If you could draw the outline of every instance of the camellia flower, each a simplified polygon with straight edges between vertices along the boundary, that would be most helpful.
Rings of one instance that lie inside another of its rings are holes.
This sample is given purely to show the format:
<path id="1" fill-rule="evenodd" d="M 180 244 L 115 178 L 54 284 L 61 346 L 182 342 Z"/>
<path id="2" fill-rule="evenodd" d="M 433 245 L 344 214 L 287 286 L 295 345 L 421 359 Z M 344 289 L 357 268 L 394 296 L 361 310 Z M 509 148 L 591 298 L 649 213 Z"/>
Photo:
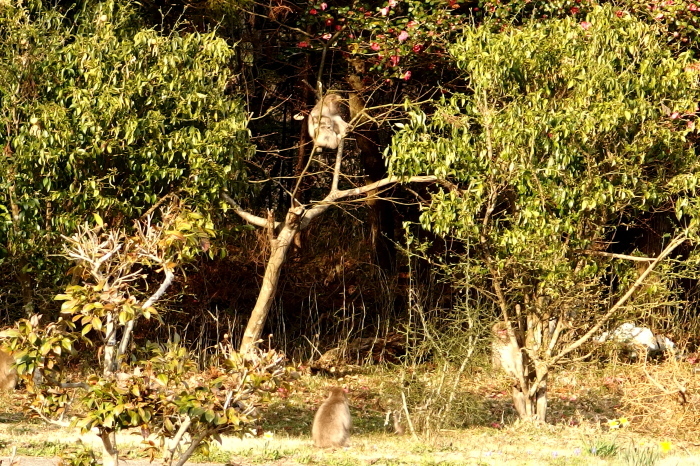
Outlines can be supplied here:
<path id="1" fill-rule="evenodd" d="M 380 9 L 380 12 L 382 16 L 387 16 L 388 13 L 390 8 L 389 7 L 385 7 Z"/>
<path id="2" fill-rule="evenodd" d="M 403 42 L 408 39 L 409 35 L 406 31 L 402 31 L 399 35 L 398 38 L 399 42 Z"/>
<path id="3" fill-rule="evenodd" d="M 576 14 L 580 11 L 578 7 L 572 7 L 570 10 L 571 14 Z"/>
<path id="4" fill-rule="evenodd" d="M 332 36 L 332 34 L 328 33 L 326 33 L 322 35 L 322 38 L 325 40 L 329 40 Z"/>
<path id="5" fill-rule="evenodd" d="M 690 5 L 689 3 L 688 9 L 691 11 L 698 11 L 698 6 L 696 4 L 692 3 Z"/>
<path id="6" fill-rule="evenodd" d="M 412 74 L 410 70 L 408 71 L 406 71 L 403 76 L 403 79 L 407 81 L 410 79 Z"/>
<path id="7" fill-rule="evenodd" d="M 312 9 L 308 12 L 312 15 L 316 15 L 318 13 L 316 9 Z"/>
<path id="8" fill-rule="evenodd" d="M 328 6 L 327 3 L 321 3 L 320 8 L 321 6 L 321 9 L 325 11 L 326 10 Z"/>
<path id="9" fill-rule="evenodd" d="M 400 60 L 400 57 L 396 55 L 392 55 L 390 58 L 390 64 L 393 68 L 393 66 L 397 66 Z"/>
<path id="10" fill-rule="evenodd" d="M 423 45 L 421 44 L 415 44 L 412 48 L 412 49 L 414 53 L 418 53 L 422 51 L 423 47 Z"/>
<path id="11" fill-rule="evenodd" d="M 584 30 L 588 30 L 593 25 L 590 22 L 584 21 L 580 23 L 580 25 Z"/>
<path id="12" fill-rule="evenodd" d="M 397 1 L 395 0 L 389 0 L 388 2 L 388 6 L 391 7 L 395 7 L 397 5 Z"/>
<path id="13" fill-rule="evenodd" d="M 371 50 L 376 51 L 380 50 L 380 45 L 378 43 L 374 42 L 370 44 L 370 46 Z"/>
<path id="14" fill-rule="evenodd" d="M 302 41 L 298 43 L 298 47 L 303 48 L 305 48 L 309 46 L 309 43 L 305 41 Z"/>

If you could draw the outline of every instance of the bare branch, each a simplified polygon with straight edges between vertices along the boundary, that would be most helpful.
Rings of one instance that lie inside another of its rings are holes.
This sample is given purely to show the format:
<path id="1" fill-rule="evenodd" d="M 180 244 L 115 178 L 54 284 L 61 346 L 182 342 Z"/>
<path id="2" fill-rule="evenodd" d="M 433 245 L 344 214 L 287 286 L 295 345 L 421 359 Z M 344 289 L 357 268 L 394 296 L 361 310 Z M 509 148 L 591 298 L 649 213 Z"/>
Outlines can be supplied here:
<path id="1" fill-rule="evenodd" d="M 40 418 L 49 424 L 50 424 L 62 427 L 66 427 L 70 426 L 70 421 L 52 420 L 43 415 L 39 408 L 38 408 L 34 406 L 30 406 L 30 410 L 34 411 Z"/>
<path id="2" fill-rule="evenodd" d="M 142 306 L 142 309 L 146 309 L 152 306 L 156 301 L 162 297 L 162 296 L 172 283 L 174 276 L 173 271 L 166 267 L 164 267 L 165 278 L 156 292 L 151 295 Z M 137 315 L 126 324 L 119 347 L 117 355 L 117 361 L 122 354 L 125 354 L 136 320 L 139 316 Z"/>
<path id="3" fill-rule="evenodd" d="M 590 339 L 590 337 L 602 327 L 627 301 L 641 286 L 646 278 L 654 269 L 657 265 L 679 246 L 687 240 L 687 234 L 683 233 L 672 240 L 669 244 L 654 260 L 638 278 L 630 288 L 610 309 L 588 332 L 564 349 L 550 361 L 550 365 L 555 363 Z"/>
<path id="4" fill-rule="evenodd" d="M 230 197 L 227 193 L 222 191 L 221 195 L 224 200 L 233 207 L 235 213 L 244 220 L 251 224 L 259 227 L 264 228 L 268 226 L 268 222 L 266 218 L 259 217 L 252 214 L 248 212 L 243 210 L 234 199 Z M 275 228 L 281 223 L 279 222 L 275 222 Z"/>
<path id="5" fill-rule="evenodd" d="M 335 163 L 331 187 L 331 193 L 337 191 L 339 182 L 341 168 L 342 158 L 344 146 L 345 137 L 344 136 L 340 139 L 337 150 Z"/>
<path id="6" fill-rule="evenodd" d="M 654 262 L 655 258 L 644 257 L 613 253 L 606 252 L 602 251 L 588 250 L 583 250 L 582 253 L 585 254 L 595 255 L 614 258 L 628 260 L 646 262 Z"/>
<path id="7" fill-rule="evenodd" d="M 180 426 L 178 431 L 171 441 L 171 446 L 168 450 L 169 456 L 167 464 L 171 465 L 174 458 L 174 456 L 182 439 L 182 438 L 187 431 L 192 422 L 192 418 L 188 416 Z"/>
<path id="8" fill-rule="evenodd" d="M 428 182 L 433 182 L 438 180 L 437 176 L 427 175 L 425 176 L 415 176 L 404 179 L 395 176 L 391 176 L 364 186 L 350 189 L 332 192 L 324 199 L 318 203 L 312 208 L 307 211 L 303 219 L 301 227 L 303 229 L 316 217 L 324 212 L 338 200 L 367 193 L 385 186 L 393 184 L 402 181 L 407 183 Z"/>

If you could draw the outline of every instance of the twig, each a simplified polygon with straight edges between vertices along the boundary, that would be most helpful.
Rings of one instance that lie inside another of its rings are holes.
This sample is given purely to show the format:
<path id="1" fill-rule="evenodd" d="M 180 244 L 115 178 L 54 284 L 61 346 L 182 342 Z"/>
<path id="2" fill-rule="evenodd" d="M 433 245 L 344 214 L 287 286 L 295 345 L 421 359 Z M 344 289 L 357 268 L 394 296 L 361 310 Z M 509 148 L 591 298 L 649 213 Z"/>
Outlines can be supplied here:
<path id="1" fill-rule="evenodd" d="M 405 394 L 406 393 L 402 390 L 401 394 L 402 398 L 402 405 L 405 416 L 406 414 L 406 419 L 413 438 L 418 441 L 418 437 L 416 433 L 409 413 L 406 399 Z"/>

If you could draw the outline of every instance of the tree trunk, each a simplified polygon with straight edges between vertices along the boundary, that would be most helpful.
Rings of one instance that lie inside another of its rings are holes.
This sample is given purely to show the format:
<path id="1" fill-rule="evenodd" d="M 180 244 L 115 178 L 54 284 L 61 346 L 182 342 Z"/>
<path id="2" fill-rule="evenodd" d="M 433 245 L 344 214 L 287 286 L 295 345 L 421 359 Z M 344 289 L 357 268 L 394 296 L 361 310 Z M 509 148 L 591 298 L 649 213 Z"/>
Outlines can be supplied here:
<path id="1" fill-rule="evenodd" d="M 119 457 L 115 442 L 116 440 L 114 433 L 108 432 L 104 430 L 100 432 L 99 437 L 101 438 L 103 446 L 103 453 L 102 457 L 103 461 L 103 466 L 118 466 L 119 462 Z"/>
<path id="2" fill-rule="evenodd" d="M 240 347 L 241 354 L 249 351 L 261 337 L 264 326 L 276 292 L 282 267 L 294 238 L 300 228 L 300 215 L 303 208 L 291 209 L 287 215 L 287 219 L 276 239 L 272 239 L 272 251 L 266 267 L 262 285 L 254 308 L 248 321 Z"/>
<path id="3" fill-rule="evenodd" d="M 106 339 L 104 349 L 104 360 L 103 375 L 106 377 L 112 377 L 118 368 L 117 351 L 117 343 L 115 318 L 111 313 L 106 316 L 105 330 L 106 334 Z"/>
<path id="4" fill-rule="evenodd" d="M 522 378 L 515 381 L 512 390 L 512 394 L 514 406 L 520 418 L 527 421 L 534 422 L 546 422 L 547 400 L 547 388 L 548 368 L 544 363 L 536 364 L 524 354 L 522 368 Z"/>

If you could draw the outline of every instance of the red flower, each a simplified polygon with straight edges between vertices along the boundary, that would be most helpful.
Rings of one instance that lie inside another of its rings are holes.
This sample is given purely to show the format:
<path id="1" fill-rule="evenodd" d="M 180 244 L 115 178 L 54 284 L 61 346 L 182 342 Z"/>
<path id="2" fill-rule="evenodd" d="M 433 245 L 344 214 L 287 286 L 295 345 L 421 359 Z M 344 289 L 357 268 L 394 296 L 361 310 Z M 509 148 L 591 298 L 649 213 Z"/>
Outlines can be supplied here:
<path id="1" fill-rule="evenodd" d="M 302 41 L 298 43 L 298 47 L 303 48 L 305 48 L 309 46 L 309 43 L 305 41 Z"/>
<path id="2" fill-rule="evenodd" d="M 316 15 L 318 13 L 316 9 L 312 9 L 308 12 L 312 15 Z"/>
<path id="3" fill-rule="evenodd" d="M 415 53 L 419 53 L 422 51 L 423 47 L 423 45 L 421 44 L 415 44 L 412 48 L 413 52 Z"/>
<path id="4" fill-rule="evenodd" d="M 332 26 L 334 23 L 334 19 L 332 18 L 327 18 L 325 21 L 325 25 L 328 27 Z"/>
<path id="5" fill-rule="evenodd" d="M 578 7 L 572 7 L 570 10 L 571 14 L 576 14 L 580 11 Z"/>
<path id="6" fill-rule="evenodd" d="M 400 57 L 396 55 L 392 55 L 390 58 L 390 64 L 392 67 L 397 66 L 400 61 Z"/>
<path id="7" fill-rule="evenodd" d="M 617 10 L 619 11 L 615 11 L 617 12 L 615 13 L 618 18 L 621 18 L 624 14 L 625 13 L 621 10 Z"/>
<path id="8" fill-rule="evenodd" d="M 404 73 L 403 78 L 406 81 L 408 81 L 411 77 L 412 74 L 410 70 Z"/>
<path id="9" fill-rule="evenodd" d="M 374 42 L 370 44 L 370 46 L 371 50 L 376 51 L 380 50 L 380 47 L 378 43 Z"/>

